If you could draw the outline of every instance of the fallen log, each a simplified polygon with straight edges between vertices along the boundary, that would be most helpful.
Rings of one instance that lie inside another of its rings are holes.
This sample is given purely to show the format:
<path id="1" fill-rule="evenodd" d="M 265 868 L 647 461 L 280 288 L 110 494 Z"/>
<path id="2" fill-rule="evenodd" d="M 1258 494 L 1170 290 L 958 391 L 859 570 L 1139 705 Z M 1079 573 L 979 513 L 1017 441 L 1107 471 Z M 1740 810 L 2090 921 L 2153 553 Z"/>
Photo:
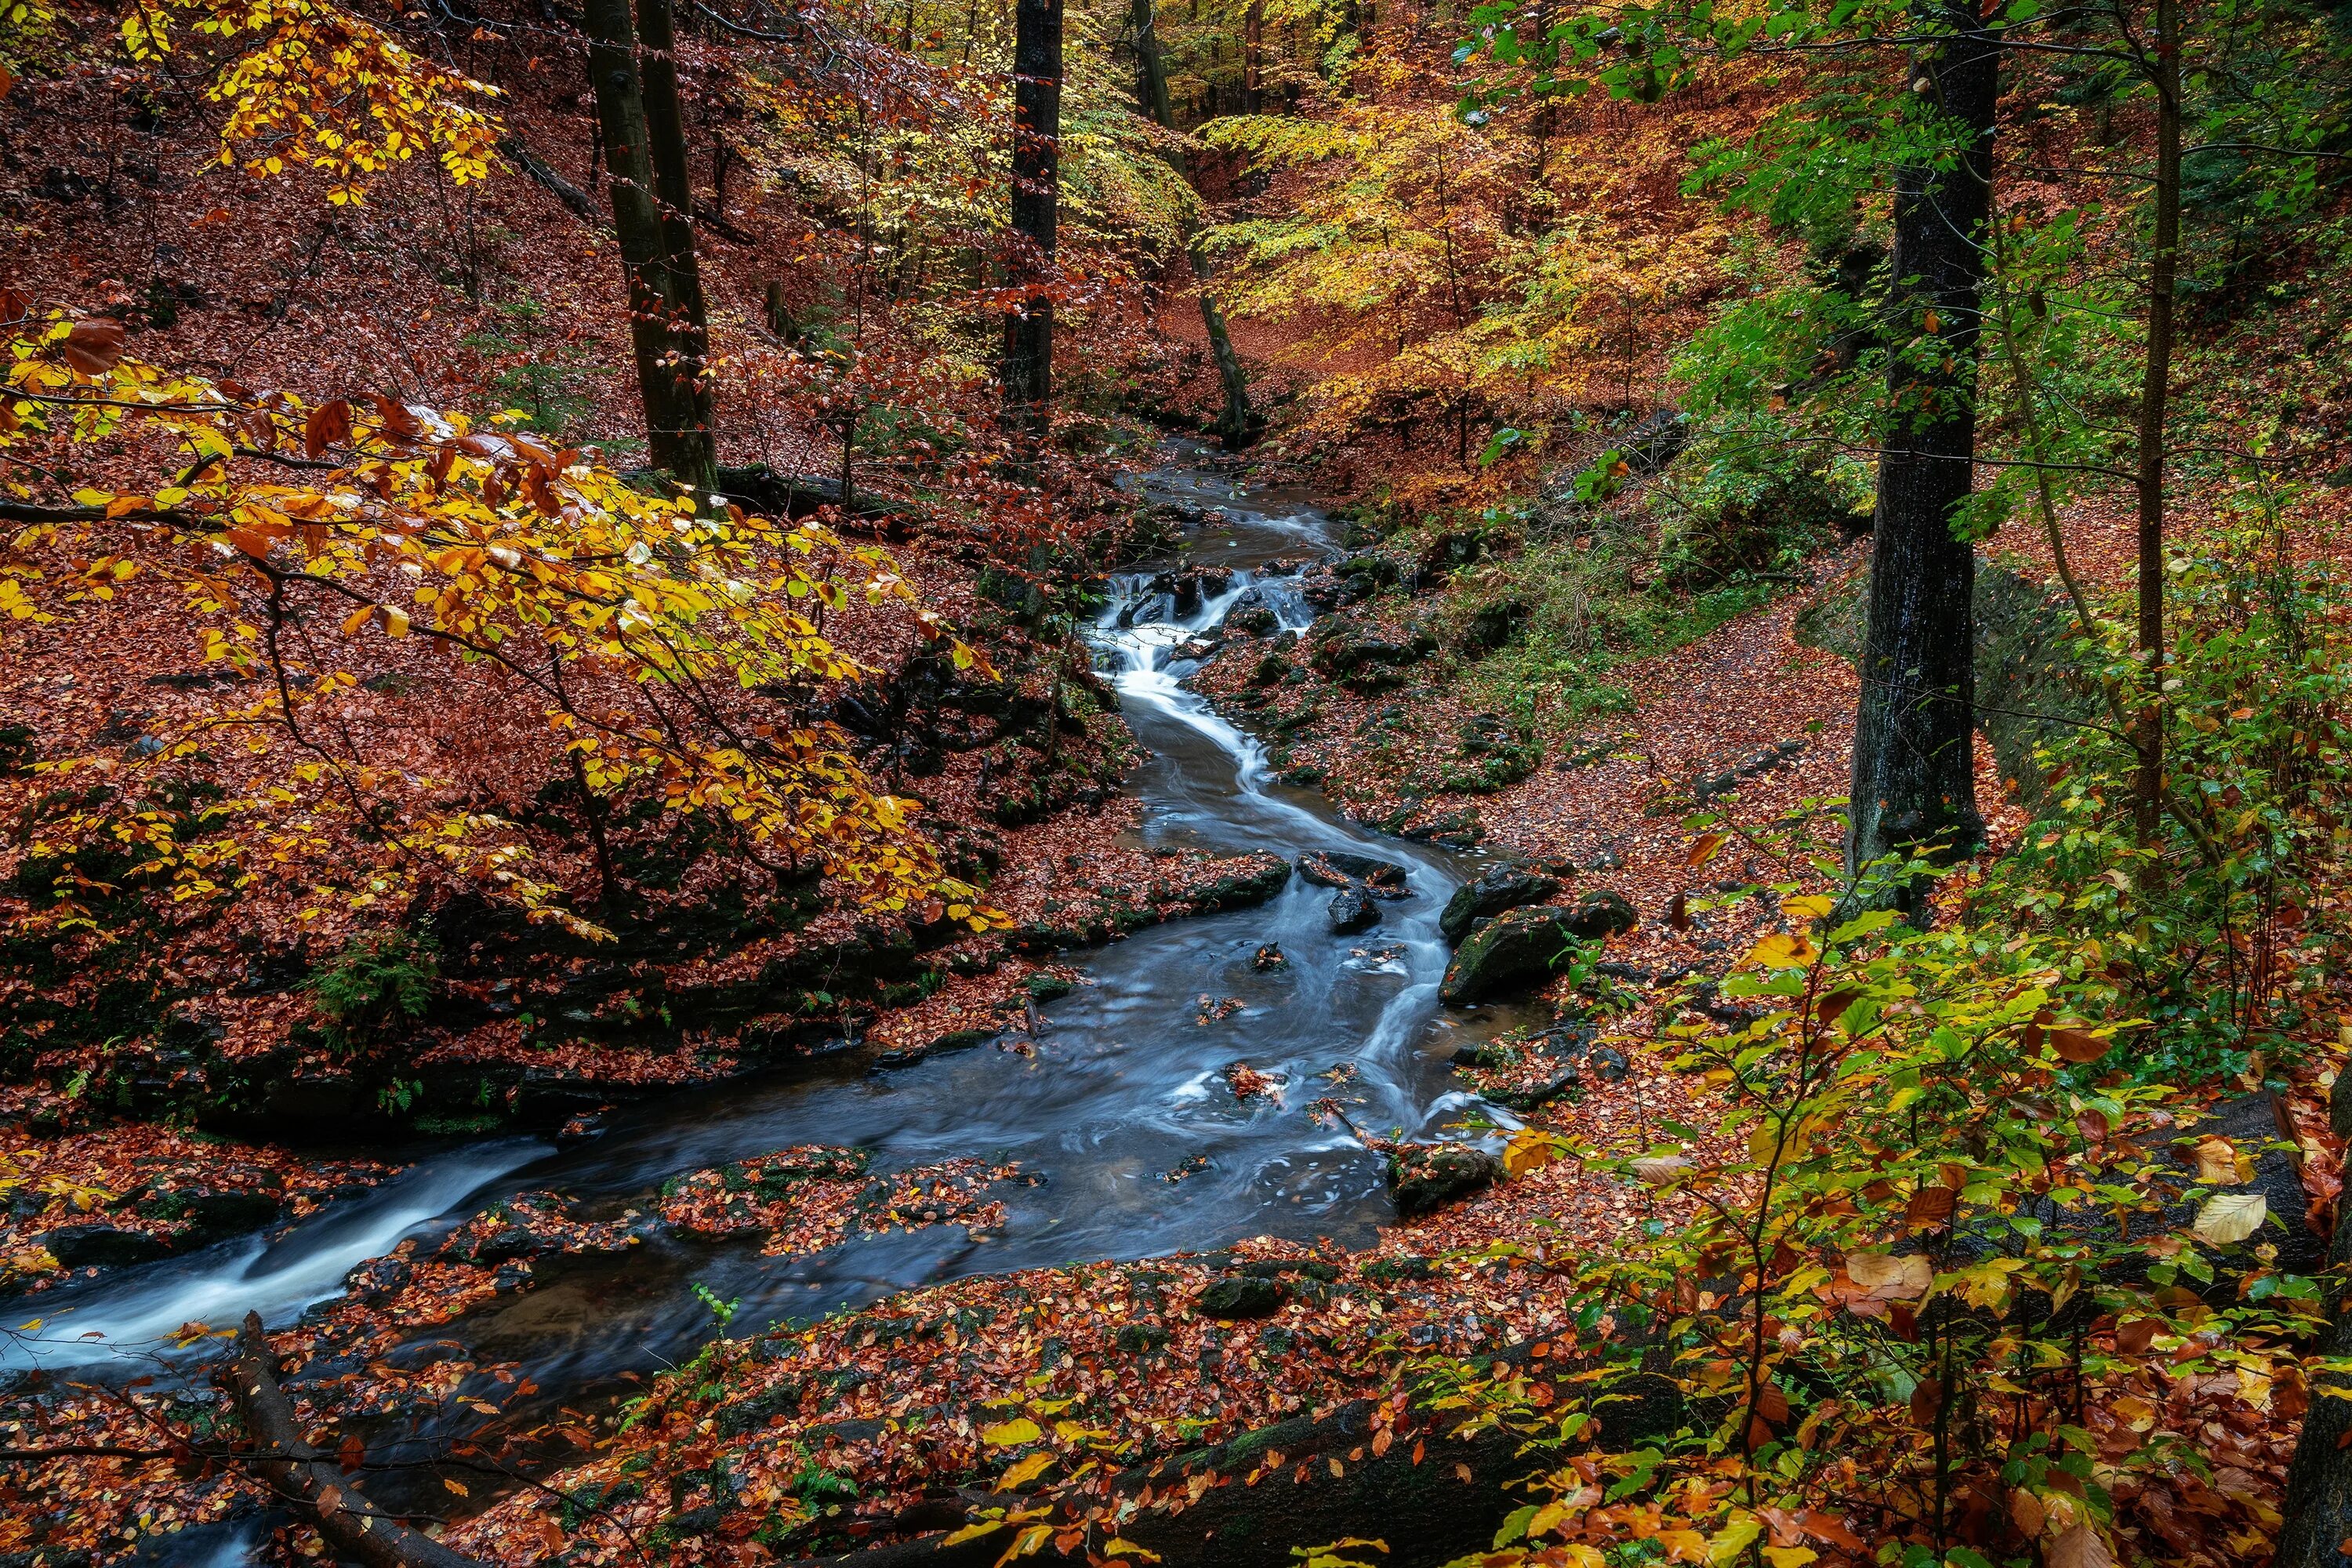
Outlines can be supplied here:
<path id="1" fill-rule="evenodd" d="M 247 1313 L 236 1340 L 236 1354 L 224 1375 L 226 1392 L 262 1453 L 255 1469 L 279 1495 L 308 1513 L 330 1544 L 341 1555 L 373 1568 L 481 1568 L 480 1564 L 377 1510 L 357 1492 L 338 1467 L 299 1436 L 292 1404 L 277 1382 L 275 1360 L 257 1313 Z"/>
<path id="2" fill-rule="evenodd" d="M 1388 1568 L 1439 1564 L 1491 1546 L 1497 1527 L 1512 1510 L 1529 1500 L 1513 1484 L 1542 1466 L 1522 1454 L 1523 1436 L 1492 1427 L 1457 1437 L 1438 1422 L 1397 1436 L 1383 1453 L 1373 1453 L 1375 1402 L 1360 1399 L 1317 1419 L 1298 1418 L 1124 1476 L 1116 1488 L 1118 1499 L 1139 1504 L 1116 1525 L 1116 1535 L 1158 1555 L 1160 1568 L 1297 1568 L 1296 1552 L 1350 1538 L 1378 1538 L 1387 1552 L 1362 1554 Z M 1563 1395 L 1589 1401 L 1610 1443 L 1629 1447 L 1671 1433 L 1686 1418 L 1683 1396 L 1670 1378 L 1634 1372 L 1595 1388 L 1563 1384 Z M 949 1544 L 949 1532 L 928 1533 L 830 1558 L 801 1560 L 793 1568 L 987 1568 L 1001 1557 L 1013 1531 L 1002 1529 Z M 1086 1543 L 1064 1555 L 1048 1541 L 1034 1555 L 1040 1563 L 1087 1562 Z M 1090 1534 L 1096 1552 L 1111 1531 L 1107 1521 Z M 1035 1500 L 1010 1495 L 998 1500 L 1017 1507 Z M 1081 1505 L 1107 1501 L 1080 1495 Z"/>

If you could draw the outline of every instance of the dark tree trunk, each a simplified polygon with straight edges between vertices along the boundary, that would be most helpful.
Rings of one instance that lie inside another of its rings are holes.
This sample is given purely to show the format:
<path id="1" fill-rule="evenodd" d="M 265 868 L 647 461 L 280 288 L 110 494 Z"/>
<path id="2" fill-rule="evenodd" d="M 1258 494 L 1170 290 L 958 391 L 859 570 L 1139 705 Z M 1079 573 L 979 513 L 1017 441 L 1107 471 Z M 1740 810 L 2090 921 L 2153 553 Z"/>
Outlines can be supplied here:
<path id="1" fill-rule="evenodd" d="M 2158 142 L 2146 352 L 2137 436 L 2137 636 L 2146 684 L 2134 742 L 2138 754 L 2135 791 L 2136 822 L 2142 843 L 2154 842 L 2164 801 L 2164 595 L 2165 440 L 2173 334 L 2180 209 L 2180 140 L 2179 18 L 2177 0 L 2157 0 L 2155 82 L 2158 97 Z"/>
<path id="2" fill-rule="evenodd" d="M 1214 430 L 1228 447 L 1244 446 L 1256 435 L 1257 426 L 1250 406 L 1246 379 L 1224 318 L 1209 288 L 1210 268 L 1206 258 L 1187 235 L 1187 257 L 1197 284 L 1198 303 L 1224 395 L 1224 406 Z M 1175 130 L 1163 59 L 1156 35 L 1153 0 L 1133 0 L 1132 10 L 1139 58 L 1139 100 L 1162 129 Z"/>
<path id="3" fill-rule="evenodd" d="M 1148 116 L 1164 128 L 1173 129 L 1172 109 L 1162 52 L 1156 32 L 1156 0 L 1132 0 L 1130 10 L 1138 58 L 1138 100 Z"/>
<path id="4" fill-rule="evenodd" d="M 1210 266 L 1196 244 L 1189 247 L 1190 261 L 1198 285 L 1198 300 L 1224 396 L 1224 405 L 1214 431 L 1227 448 L 1237 448 L 1251 442 L 1260 431 L 1249 402 L 1246 378 L 1240 359 L 1233 345 L 1225 320 L 1209 288 Z"/>
<path id="5" fill-rule="evenodd" d="M 2352 1400 L 2322 1392 L 2328 1387 L 2345 1389 L 2352 1379 L 2333 1375 L 2315 1379 L 2287 1479 L 2283 1527 L 2273 1568 L 2343 1568 L 2339 1544 L 2352 1537 Z M 2335 1279 L 2334 1321 L 2326 1342 L 2313 1348 L 2330 1358 L 2352 1355 L 2352 1300 L 2339 1283 L 2352 1268 L 2352 1216 L 2339 1213 L 2327 1261 Z M 2339 1139 L 2352 1133 L 2352 1065 L 2340 1073 L 2332 1096 L 2331 1124 Z"/>
<path id="6" fill-rule="evenodd" d="M 639 31 L 626 0 L 584 0 L 583 24 L 590 39 L 589 70 L 610 177 L 610 196 L 626 275 L 633 346 L 647 432 L 649 462 L 698 490 L 709 490 L 716 483 L 711 394 L 707 376 L 707 327 L 690 219 L 690 209 L 667 0 L 647 0 L 642 7 L 645 55 L 641 61 Z"/>
<path id="7" fill-rule="evenodd" d="M 1849 871 L 1890 854 L 1933 846 L 1948 856 L 1973 852 L 1983 841 L 1973 779 L 1973 547 L 1954 527 L 1971 489 L 1975 429 L 1974 351 L 1979 327 L 2000 45 L 1964 0 L 1919 13 L 1951 35 L 1914 61 L 1911 86 L 1958 150 L 1944 166 L 1901 169 L 1895 195 L 1888 385 L 1893 410 L 1880 468 L 1863 682 L 1853 745 Z"/>
<path id="8" fill-rule="evenodd" d="M 1244 47 L 1243 97 L 1244 112 L 1255 116 L 1262 111 L 1261 71 L 1263 19 L 1262 0 L 1251 0 L 1244 16 Z"/>
<path id="9" fill-rule="evenodd" d="M 278 1383 L 276 1363 L 257 1314 L 248 1313 L 235 1342 L 236 1356 L 221 1377 L 262 1458 L 256 1470 L 280 1498 L 298 1506 L 342 1558 L 372 1568 L 480 1568 L 479 1563 L 406 1527 L 399 1519 L 375 1509 L 355 1491 L 349 1474 L 301 1437 L 293 1405 Z"/>
<path id="10" fill-rule="evenodd" d="M 1014 132 L 1012 165 L 1011 218 L 1017 248 L 1014 265 L 1018 280 L 1034 289 L 1050 269 L 1055 248 L 1063 26 L 1062 0 L 1015 0 Z M 1008 317 L 1003 372 L 1005 400 L 1020 409 L 1033 435 L 1041 426 L 1051 393 L 1053 306 L 1050 296 L 1037 289 Z"/>

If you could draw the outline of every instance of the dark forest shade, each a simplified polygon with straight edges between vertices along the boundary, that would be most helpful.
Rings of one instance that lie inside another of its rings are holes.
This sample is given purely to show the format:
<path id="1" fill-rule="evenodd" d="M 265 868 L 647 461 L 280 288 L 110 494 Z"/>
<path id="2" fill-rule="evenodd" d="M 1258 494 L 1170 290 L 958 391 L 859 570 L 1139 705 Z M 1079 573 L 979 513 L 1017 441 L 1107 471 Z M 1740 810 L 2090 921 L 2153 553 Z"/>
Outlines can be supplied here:
<path id="1" fill-rule="evenodd" d="M 1063 65 L 1063 10 L 1060 0 L 1017 0 L 1015 10 L 1014 110 L 1011 213 L 1016 251 L 1013 266 L 1016 281 L 1034 285 L 1050 268 L 1056 244 L 1060 107 Z M 1003 370 L 1004 395 L 1009 405 L 1026 405 L 1031 424 L 1040 423 L 1051 392 L 1053 305 L 1049 296 L 1041 291 L 1030 294 L 1008 317 Z"/>
<path id="2" fill-rule="evenodd" d="M 1863 679 L 1853 761 L 1849 868 L 1920 846 L 1967 854 L 1982 843 L 1983 828 L 1975 801 L 1973 753 L 1973 547 L 1954 527 L 1972 488 L 1975 417 L 1974 351 L 1979 330 L 1992 139 L 1999 72 L 1999 42 L 1966 10 L 1938 5 L 1920 16 L 1948 34 L 1913 63 L 1913 86 L 1955 157 L 1899 171 L 1895 199 L 1887 380 L 1893 411 L 1880 467 Z"/>
<path id="3" fill-rule="evenodd" d="M 585 0 L 583 24 L 590 38 L 589 71 L 610 178 L 611 203 L 626 275 L 634 355 L 646 419 L 649 462 L 700 491 L 717 484 L 711 399 L 707 374 L 707 323 L 695 247 L 668 0 L 644 0 L 634 21 L 628 0 Z"/>

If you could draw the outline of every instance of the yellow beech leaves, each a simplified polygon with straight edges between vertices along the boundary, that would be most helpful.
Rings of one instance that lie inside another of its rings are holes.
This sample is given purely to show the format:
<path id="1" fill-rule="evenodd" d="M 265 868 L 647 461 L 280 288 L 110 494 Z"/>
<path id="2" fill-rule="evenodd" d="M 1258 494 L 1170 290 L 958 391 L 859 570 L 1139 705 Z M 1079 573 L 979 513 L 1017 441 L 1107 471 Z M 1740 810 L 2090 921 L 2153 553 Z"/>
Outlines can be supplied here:
<path id="1" fill-rule="evenodd" d="M 58 773 L 163 769 L 264 731 L 291 742 L 298 783 L 384 843 L 405 878 L 433 861 L 593 934 L 528 868 L 506 825 L 475 812 L 409 813 L 389 828 L 376 801 L 399 769 L 337 741 L 337 702 L 360 683 L 311 627 L 345 639 L 419 639 L 456 664 L 494 667 L 501 691 L 544 714 L 551 749 L 596 795 L 643 797 L 725 824 L 746 856 L 784 866 L 813 858 L 866 907 L 987 926 L 975 888 L 946 874 L 907 804 L 875 789 L 830 725 L 813 721 L 799 694 L 864 673 L 822 631 L 824 616 L 863 606 L 903 617 L 968 668 L 977 657 L 935 621 L 887 554 L 807 523 L 788 525 L 693 498 L 648 495 L 604 466 L 517 431 L 386 399 L 320 403 L 171 373 L 122 353 L 120 324 L 31 311 L 20 296 L 0 302 L 0 321 L 13 318 L 0 458 L 35 439 L 87 443 L 118 436 L 176 442 L 175 473 L 152 491 L 84 489 L 69 509 L 36 503 L 14 482 L 0 505 L 21 527 L 0 559 L 0 609 L 21 620 L 113 594 L 126 582 L 177 584 L 195 615 L 204 658 L 260 695 L 166 734 L 135 763 L 108 756 L 44 763 Z M 289 851 L 265 800 L 212 813 L 222 832 L 200 844 L 127 811 L 100 805 L 58 830 L 69 837 L 105 834 L 151 858 L 142 868 L 189 898 L 229 889 Z"/>
<path id="2" fill-rule="evenodd" d="M 220 133 L 222 161 L 257 177 L 307 166 L 329 178 L 328 200 L 337 205 L 361 204 L 373 179 L 421 152 L 434 158 L 457 184 L 487 177 L 495 165 L 499 125 L 480 105 L 498 90 L 418 57 L 377 25 L 320 0 L 136 0 L 121 24 L 121 36 L 133 59 L 152 63 L 173 49 L 173 25 L 246 50 L 231 58 L 207 88 L 207 96 L 230 107 Z"/>

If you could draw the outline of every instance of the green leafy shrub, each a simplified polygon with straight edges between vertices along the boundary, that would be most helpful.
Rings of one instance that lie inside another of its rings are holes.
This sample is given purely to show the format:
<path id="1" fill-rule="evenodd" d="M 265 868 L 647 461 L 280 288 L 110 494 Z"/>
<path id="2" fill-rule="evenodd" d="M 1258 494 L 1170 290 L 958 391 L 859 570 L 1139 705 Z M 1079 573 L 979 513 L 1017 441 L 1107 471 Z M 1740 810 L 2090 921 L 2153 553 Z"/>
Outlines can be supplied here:
<path id="1" fill-rule="evenodd" d="M 314 1008 L 330 1022 L 333 1037 L 346 1049 L 362 1049 L 383 1040 L 404 1022 L 424 1016 L 438 976 L 438 949 L 430 939 L 394 928 L 378 928 L 356 933 L 334 957 L 315 971 L 307 985 Z"/>

